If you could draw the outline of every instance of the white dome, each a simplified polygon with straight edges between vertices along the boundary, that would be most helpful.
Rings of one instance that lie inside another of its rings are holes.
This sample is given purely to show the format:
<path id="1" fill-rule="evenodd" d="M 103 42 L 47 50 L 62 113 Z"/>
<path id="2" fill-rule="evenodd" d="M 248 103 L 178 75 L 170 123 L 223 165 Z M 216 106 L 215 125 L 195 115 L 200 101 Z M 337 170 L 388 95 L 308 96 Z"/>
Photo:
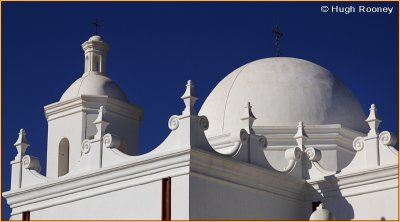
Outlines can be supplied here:
<path id="1" fill-rule="evenodd" d="M 299 121 L 303 121 L 307 125 L 340 124 L 345 127 L 365 133 L 368 129 L 365 119 L 365 115 L 359 103 L 352 93 L 327 70 L 311 62 L 295 58 L 276 57 L 258 60 L 247 64 L 237 69 L 223 79 L 214 89 L 203 104 L 199 114 L 207 116 L 211 125 L 206 132 L 210 136 L 239 129 L 242 123 L 240 119 L 247 102 L 251 102 L 256 119 L 253 126 L 296 126 Z"/>
<path id="2" fill-rule="evenodd" d="M 85 73 L 82 77 L 78 79 L 65 91 L 60 100 L 61 101 L 65 101 L 76 97 L 82 95 L 108 96 L 125 102 L 129 102 L 125 94 L 115 82 L 109 78 L 105 76 L 89 72 L 91 73 Z"/>

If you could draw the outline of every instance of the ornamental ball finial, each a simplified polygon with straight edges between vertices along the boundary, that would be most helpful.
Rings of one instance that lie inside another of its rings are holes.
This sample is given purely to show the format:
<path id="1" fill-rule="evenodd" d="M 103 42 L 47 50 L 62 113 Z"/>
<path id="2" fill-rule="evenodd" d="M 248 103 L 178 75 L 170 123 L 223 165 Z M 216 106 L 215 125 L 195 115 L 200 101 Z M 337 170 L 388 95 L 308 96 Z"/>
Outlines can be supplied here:
<path id="1" fill-rule="evenodd" d="M 184 111 L 181 113 L 187 115 L 197 114 L 195 110 L 194 109 L 194 105 L 197 99 L 198 99 L 195 93 L 193 82 L 190 80 L 188 80 L 186 85 L 186 89 L 184 93 L 181 98 L 184 101 L 185 107 Z"/>
<path id="2" fill-rule="evenodd" d="M 25 154 L 27 147 L 29 147 L 29 144 L 26 137 L 26 133 L 24 129 L 22 127 L 19 131 L 19 135 L 17 140 L 14 144 L 14 145 L 18 152 L 16 157 L 14 158 L 17 159 L 22 158 Z"/>
<path id="3" fill-rule="evenodd" d="M 317 208 L 311 215 L 309 220 L 334 220 L 336 219 L 333 213 L 328 210 L 324 208 L 323 204 L 321 203 Z"/>
<path id="4" fill-rule="evenodd" d="M 370 111 L 368 118 L 365 120 L 368 124 L 370 128 L 370 131 L 368 132 L 368 136 L 377 136 L 379 133 L 378 128 L 381 122 L 377 114 L 377 109 L 375 104 L 371 104 Z"/>
<path id="5" fill-rule="evenodd" d="M 303 150 L 305 149 L 304 145 L 306 141 L 308 138 L 308 136 L 304 130 L 304 125 L 303 121 L 300 121 L 297 126 L 297 131 L 293 138 L 295 139 L 298 146 L 300 148 Z"/>

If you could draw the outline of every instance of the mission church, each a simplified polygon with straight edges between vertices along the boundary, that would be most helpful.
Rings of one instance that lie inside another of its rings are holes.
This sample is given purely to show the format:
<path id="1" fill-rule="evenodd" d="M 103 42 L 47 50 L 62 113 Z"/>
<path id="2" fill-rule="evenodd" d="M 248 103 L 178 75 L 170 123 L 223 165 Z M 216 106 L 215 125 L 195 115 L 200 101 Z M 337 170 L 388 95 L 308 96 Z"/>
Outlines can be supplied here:
<path id="1" fill-rule="evenodd" d="M 48 124 L 47 171 L 42 176 L 38 158 L 29 155 L 29 145 L 25 131 L 21 129 L 15 145 L 17 154 L 11 162 L 11 189 L 3 194 L 12 210 L 10 220 L 223 220 L 398 220 L 398 152 L 395 146 L 397 137 L 390 132 L 379 130 L 378 108 L 373 104 L 369 107 L 361 107 L 357 99 L 332 73 L 317 64 L 297 58 L 275 57 L 257 60 L 241 66 L 222 79 L 207 98 L 198 113 L 193 107 L 197 99 L 192 81 L 182 82 L 182 92 L 183 110 L 176 109 L 176 114 L 165 120 L 171 132 L 160 145 L 148 153 L 138 155 L 138 131 L 144 110 L 130 102 L 125 94 L 116 83 L 107 76 L 106 63 L 109 46 L 100 36 L 94 35 L 82 44 L 85 61 L 84 73 L 63 94 L 60 100 L 44 107 Z M 363 112 L 368 109 L 368 116 Z"/>

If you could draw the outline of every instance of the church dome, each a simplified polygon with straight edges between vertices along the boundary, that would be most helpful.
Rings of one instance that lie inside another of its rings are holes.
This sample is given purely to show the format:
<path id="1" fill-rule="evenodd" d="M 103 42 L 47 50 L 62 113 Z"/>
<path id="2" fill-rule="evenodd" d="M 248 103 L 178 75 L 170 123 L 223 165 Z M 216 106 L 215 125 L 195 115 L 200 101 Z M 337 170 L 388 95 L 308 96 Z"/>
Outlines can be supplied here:
<path id="1" fill-rule="evenodd" d="M 242 66 L 235 70 L 223 79 L 214 89 L 203 104 L 199 114 L 207 116 L 211 125 L 206 132 L 208 136 L 218 135 L 223 132 L 229 132 L 241 128 L 241 120 L 244 108 L 249 101 L 256 119 L 253 126 L 296 126 L 300 120 L 309 125 L 340 124 L 344 127 L 366 133 L 368 129 L 365 119 L 365 115 L 358 101 L 346 87 L 335 78 L 333 74 L 324 68 L 311 62 L 300 59 L 283 57 L 275 57 L 271 58 L 261 59 Z"/>
<path id="2" fill-rule="evenodd" d="M 127 97 L 117 84 L 112 80 L 106 76 L 101 75 L 92 73 L 85 73 L 82 77 L 78 79 L 65 91 L 60 100 L 61 101 L 65 101 L 76 97 L 82 95 L 108 96 L 125 102 L 129 102 L 128 101 Z"/>

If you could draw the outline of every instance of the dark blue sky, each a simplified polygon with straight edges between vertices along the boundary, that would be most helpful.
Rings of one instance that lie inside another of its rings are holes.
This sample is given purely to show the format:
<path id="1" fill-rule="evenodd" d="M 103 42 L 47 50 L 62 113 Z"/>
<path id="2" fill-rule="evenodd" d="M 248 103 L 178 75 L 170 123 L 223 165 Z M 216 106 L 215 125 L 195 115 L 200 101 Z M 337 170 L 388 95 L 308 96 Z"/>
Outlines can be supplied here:
<path id="1" fill-rule="evenodd" d="M 398 133 L 398 3 L 304 3 L 190 3 L 110 3 L 34 3 L 2 2 L 2 191 L 8 191 L 10 186 L 10 162 L 16 154 L 13 144 L 17 138 L 19 129 L 25 127 L 30 145 L 27 154 L 40 157 L 43 173 L 46 166 L 47 123 L 44 114 L 43 106 L 58 101 L 67 87 L 83 74 L 83 51 L 80 45 L 94 34 L 93 20 L 98 17 L 101 24 L 100 35 L 111 45 L 108 60 L 108 75 L 125 91 L 131 102 L 144 108 L 145 113 L 140 130 L 140 146 L 142 152 L 152 149 L 162 142 L 169 132 L 167 124 L 169 116 L 182 112 L 183 104 L 180 98 L 184 91 L 186 81 L 190 78 L 194 81 L 199 98 L 197 110 L 217 83 L 237 67 L 257 59 L 274 56 L 274 38 L 271 31 L 278 21 L 281 30 L 284 34 L 281 44 L 283 56 L 302 58 L 323 66 L 335 74 L 357 97 L 366 113 L 371 103 L 376 103 L 382 121 L 380 130 L 389 130 Z M 369 14 L 355 13 L 347 15 L 339 13 L 321 13 L 322 5 L 333 6 L 394 6 L 393 14 Z M 8 219 L 10 211 L 3 197 L 2 219 Z"/>

